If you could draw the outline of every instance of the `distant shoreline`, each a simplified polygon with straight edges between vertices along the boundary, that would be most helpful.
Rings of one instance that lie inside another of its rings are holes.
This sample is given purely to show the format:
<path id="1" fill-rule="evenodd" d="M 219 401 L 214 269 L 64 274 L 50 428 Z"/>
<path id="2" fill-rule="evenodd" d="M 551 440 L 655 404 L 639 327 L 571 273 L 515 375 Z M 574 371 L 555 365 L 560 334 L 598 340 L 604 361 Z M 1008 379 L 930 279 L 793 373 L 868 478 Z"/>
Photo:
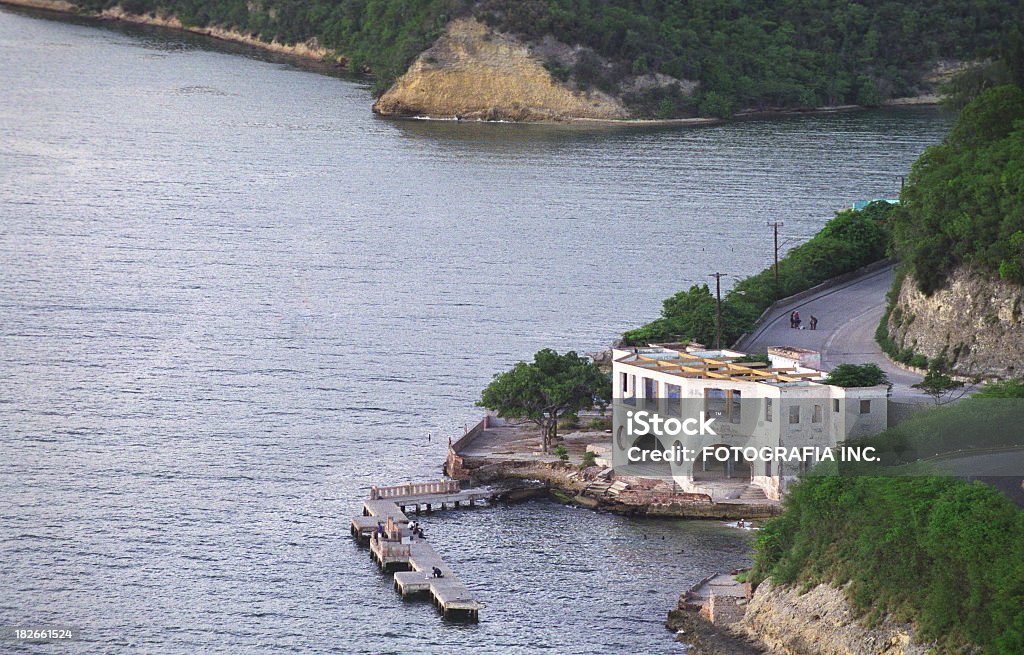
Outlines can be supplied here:
<path id="1" fill-rule="evenodd" d="M 0 0 L 0 5 L 43 11 L 95 20 L 150 26 L 208 37 L 221 41 L 243 45 L 274 54 L 295 58 L 306 62 L 331 65 L 348 70 L 348 59 L 342 55 L 320 46 L 313 40 L 303 43 L 285 44 L 274 41 L 268 42 L 251 35 L 218 27 L 196 27 L 184 25 L 176 16 L 144 15 L 126 13 L 120 6 L 97 12 L 86 11 L 66 0 Z M 779 116 L 790 116 L 808 114 L 822 114 L 864 110 L 869 108 L 859 105 L 843 105 L 809 108 L 783 108 L 741 111 L 729 118 L 694 117 L 668 119 L 642 118 L 611 119 L 570 117 L 541 121 L 500 121 L 468 120 L 451 117 L 423 116 L 387 117 L 392 120 L 415 120 L 476 123 L 505 122 L 518 124 L 561 125 L 591 125 L 597 127 L 649 127 L 668 126 L 696 127 L 722 124 L 731 120 L 761 119 Z M 896 98 L 885 101 L 881 107 L 891 108 L 936 106 L 942 99 L 933 93 L 914 97 Z"/>
<path id="2" fill-rule="evenodd" d="M 85 11 L 66 0 L 0 0 L 1 5 L 40 10 L 98 20 L 152 26 L 210 37 L 222 41 L 240 44 L 269 52 L 316 62 L 347 66 L 347 59 L 340 55 L 310 42 L 289 45 L 277 42 L 268 42 L 251 35 L 218 27 L 201 27 L 185 26 L 176 16 L 143 15 L 127 13 L 118 6 L 98 12 Z"/>

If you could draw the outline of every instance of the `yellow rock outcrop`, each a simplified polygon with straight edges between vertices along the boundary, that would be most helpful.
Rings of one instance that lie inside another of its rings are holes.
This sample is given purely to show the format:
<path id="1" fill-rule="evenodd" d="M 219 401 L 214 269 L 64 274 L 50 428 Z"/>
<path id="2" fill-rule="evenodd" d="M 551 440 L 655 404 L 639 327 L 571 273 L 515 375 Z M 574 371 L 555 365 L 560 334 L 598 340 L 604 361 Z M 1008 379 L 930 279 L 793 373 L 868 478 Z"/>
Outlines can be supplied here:
<path id="1" fill-rule="evenodd" d="M 620 101 L 600 91 L 577 92 L 559 83 L 525 44 L 511 36 L 497 33 L 474 19 L 457 19 L 449 24 L 447 31 L 431 48 L 422 53 L 410 67 L 374 105 L 373 110 L 380 115 L 494 120 L 535 121 L 577 119 L 622 119 L 630 117 L 628 111 Z"/>

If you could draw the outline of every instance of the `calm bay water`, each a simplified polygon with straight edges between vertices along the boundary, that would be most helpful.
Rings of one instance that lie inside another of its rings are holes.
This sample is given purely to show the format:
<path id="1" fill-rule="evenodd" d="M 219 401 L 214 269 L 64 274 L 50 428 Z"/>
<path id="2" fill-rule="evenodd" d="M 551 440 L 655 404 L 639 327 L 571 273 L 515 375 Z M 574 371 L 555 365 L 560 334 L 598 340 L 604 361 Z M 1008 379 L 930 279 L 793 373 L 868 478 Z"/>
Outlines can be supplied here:
<path id="1" fill-rule="evenodd" d="M 82 627 L 80 643 L 34 646 L 24 652 L 98 653 L 293 652 L 681 652 L 662 624 L 680 591 L 713 570 L 744 563 L 749 540 L 717 523 L 632 521 L 543 502 L 435 516 L 425 521 L 428 535 L 487 604 L 479 626 L 446 625 L 428 603 L 403 603 L 347 534 L 347 521 L 370 485 L 438 477 L 446 440 L 478 417 L 471 404 L 493 373 L 545 346 L 589 351 L 657 314 L 663 298 L 718 271 L 744 276 L 766 266 L 771 254 L 766 220 L 783 219 L 791 245 L 813 233 L 837 209 L 855 200 L 896 194 L 899 174 L 949 127 L 946 118 L 928 109 L 812 116 L 700 128 L 594 128 L 383 121 L 371 116 L 367 87 L 169 33 L 59 22 L 0 8 L 0 536 L 0 624 L 58 624 Z"/>

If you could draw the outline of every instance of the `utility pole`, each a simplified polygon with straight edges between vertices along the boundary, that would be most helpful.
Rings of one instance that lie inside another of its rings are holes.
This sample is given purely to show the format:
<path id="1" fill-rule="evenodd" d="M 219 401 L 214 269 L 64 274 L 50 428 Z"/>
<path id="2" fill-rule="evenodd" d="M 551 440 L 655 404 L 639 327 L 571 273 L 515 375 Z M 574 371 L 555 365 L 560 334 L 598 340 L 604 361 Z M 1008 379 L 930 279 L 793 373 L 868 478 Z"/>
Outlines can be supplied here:
<path id="1" fill-rule="evenodd" d="M 768 221 L 766 226 L 773 228 L 774 238 L 774 272 L 775 294 L 775 300 L 778 300 L 780 295 L 779 274 L 778 260 L 779 248 L 779 228 L 784 225 L 784 221 Z"/>
<path id="2" fill-rule="evenodd" d="M 709 275 L 716 279 L 716 298 L 717 302 L 716 307 L 716 349 L 720 350 L 721 348 L 722 325 L 721 302 L 721 287 L 720 280 L 725 274 L 717 272 Z"/>

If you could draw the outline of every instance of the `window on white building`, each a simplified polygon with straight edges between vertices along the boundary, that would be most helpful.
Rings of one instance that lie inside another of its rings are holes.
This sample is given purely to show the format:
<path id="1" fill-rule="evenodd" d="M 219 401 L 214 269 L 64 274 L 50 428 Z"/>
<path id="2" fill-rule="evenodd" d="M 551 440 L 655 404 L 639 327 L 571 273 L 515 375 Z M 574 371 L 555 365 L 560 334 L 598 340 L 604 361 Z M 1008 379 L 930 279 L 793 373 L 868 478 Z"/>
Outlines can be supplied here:
<path id="1" fill-rule="evenodd" d="M 765 410 L 765 421 L 769 422 L 773 422 L 773 403 L 772 399 L 766 399 Z"/>
<path id="2" fill-rule="evenodd" d="M 705 390 L 705 412 L 708 417 L 721 418 L 725 416 L 727 408 L 726 401 L 726 391 L 721 389 L 716 389 L 710 388 Z"/>
<path id="3" fill-rule="evenodd" d="M 729 422 L 737 424 L 741 422 L 741 392 L 737 390 L 733 390 L 729 392 L 730 399 L 729 408 Z"/>
<path id="4" fill-rule="evenodd" d="M 648 399 L 654 399 L 658 397 L 658 384 L 657 380 L 650 378 L 643 378 L 644 393 L 644 397 Z"/>
<path id="5" fill-rule="evenodd" d="M 812 423 L 822 423 L 822 405 L 818 404 L 813 405 Z"/>
<path id="6" fill-rule="evenodd" d="M 667 383 L 665 385 L 666 395 L 668 399 L 666 409 L 669 415 L 677 416 L 681 416 L 681 386 Z"/>
<path id="7" fill-rule="evenodd" d="M 791 405 L 789 408 L 789 424 L 798 424 L 800 421 L 800 410 L 799 405 Z"/>
<path id="8" fill-rule="evenodd" d="M 871 412 L 870 404 L 870 400 L 860 400 L 860 414 L 867 414 Z"/>
<path id="9" fill-rule="evenodd" d="M 833 412 L 838 413 L 840 410 L 840 400 L 838 399 L 833 399 Z"/>

